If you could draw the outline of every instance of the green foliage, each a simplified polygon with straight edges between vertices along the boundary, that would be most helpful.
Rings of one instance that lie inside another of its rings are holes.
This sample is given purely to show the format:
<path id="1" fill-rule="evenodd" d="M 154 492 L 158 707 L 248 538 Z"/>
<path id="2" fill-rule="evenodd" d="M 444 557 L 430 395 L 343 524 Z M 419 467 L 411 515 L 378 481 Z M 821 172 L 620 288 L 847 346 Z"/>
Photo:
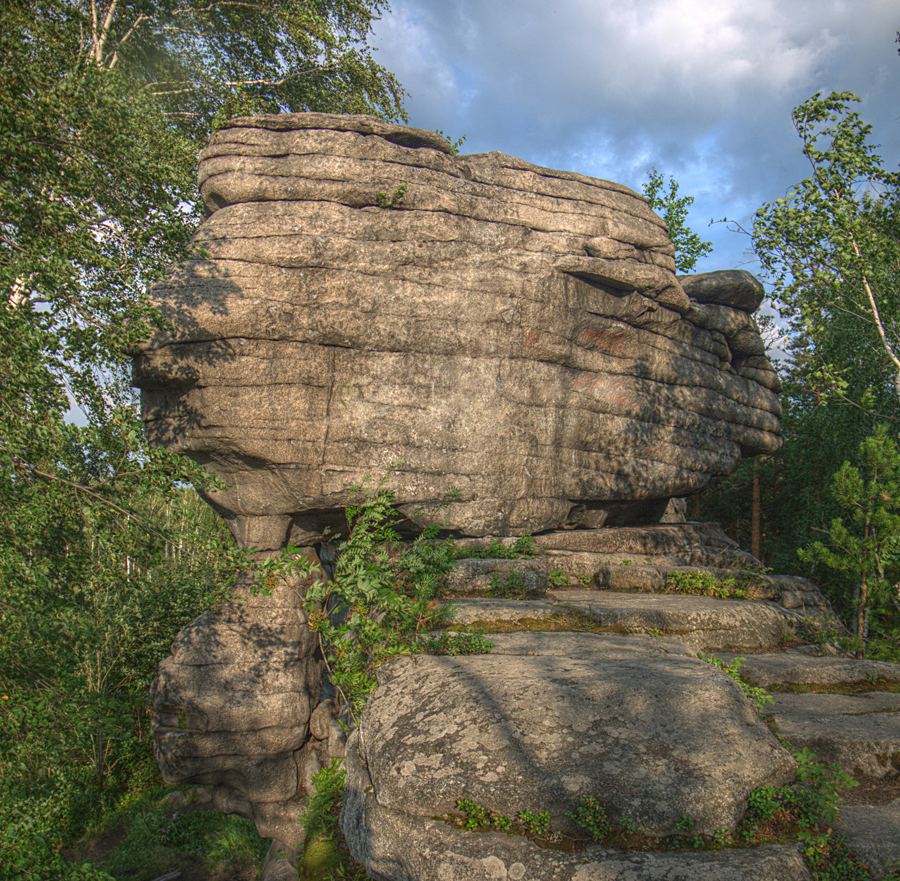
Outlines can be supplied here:
<path id="1" fill-rule="evenodd" d="M 147 300 L 146 289 L 173 262 L 191 254 L 189 239 L 202 213 L 196 194 L 196 156 L 212 124 L 235 113 L 285 109 L 377 113 L 400 118 L 402 91 L 391 75 L 373 63 L 364 38 L 383 3 L 289 0 L 266 4 L 147 3 L 129 0 L 90 6 L 68 0 L 0 5 L 0 238 L 0 494 L 0 695 L 0 864 L 5 877 L 84 877 L 91 869 L 67 868 L 56 852 L 99 812 L 108 811 L 157 774 L 150 747 L 147 690 L 156 666 L 182 625 L 229 594 L 236 572 L 247 564 L 220 522 L 189 487 L 215 488 L 202 468 L 146 445 L 127 371 L 127 356 L 146 335 L 167 324 Z M 88 424 L 76 427 L 67 421 L 71 402 L 81 410 Z"/>
<path id="2" fill-rule="evenodd" d="M 168 816 L 160 805 L 142 807 L 127 814 L 128 826 L 125 838 L 112 850 L 103 867 L 116 877 L 128 876 L 143 881 L 173 869 L 189 857 L 200 860 L 207 869 L 214 871 L 230 866 L 259 864 L 264 859 L 269 841 L 260 838 L 252 821 L 233 815 L 223 815 L 211 809 L 199 809 Z"/>
<path id="3" fill-rule="evenodd" d="M 407 186 L 407 182 L 402 182 L 395 190 L 389 200 L 385 191 L 378 191 L 375 198 L 377 207 L 388 209 L 399 210 L 402 208 Z"/>
<path id="4" fill-rule="evenodd" d="M 463 812 L 464 816 L 462 827 L 469 831 L 482 831 L 486 830 L 509 831 L 513 821 L 508 817 L 489 810 L 468 799 L 461 799 L 457 801 L 457 809 Z"/>
<path id="5" fill-rule="evenodd" d="M 805 747 L 801 752 L 793 754 L 799 765 L 796 776 L 797 781 L 802 784 L 804 792 L 811 794 L 811 801 L 805 804 L 801 813 L 801 818 L 806 824 L 823 820 L 829 824 L 838 817 L 838 802 L 840 794 L 844 789 L 858 786 L 857 782 L 837 764 L 827 767 L 815 761 L 815 756 Z"/>
<path id="6" fill-rule="evenodd" d="M 526 830 L 530 834 L 540 836 L 548 834 L 550 830 L 550 816 L 548 811 L 534 811 L 525 810 L 518 812 L 516 819 Z"/>
<path id="7" fill-rule="evenodd" d="M 828 767 L 815 761 L 815 756 L 805 747 L 801 752 L 793 754 L 799 765 L 794 782 L 782 787 L 765 786 L 754 790 L 748 798 L 748 809 L 741 831 L 741 836 L 746 840 L 752 840 L 756 829 L 770 822 L 777 817 L 794 822 L 799 828 L 801 837 L 812 839 L 820 834 L 820 827 L 832 824 L 839 816 L 839 794 L 845 789 L 859 784 L 837 765 Z"/>
<path id="8" fill-rule="evenodd" d="M 417 645 L 420 651 L 429 654 L 454 656 L 466 654 L 488 654 L 495 644 L 484 636 L 484 631 L 480 630 L 474 633 L 452 633 L 448 631 L 442 632 L 436 636 L 430 636 L 420 639 Z"/>
<path id="9" fill-rule="evenodd" d="M 303 602 L 310 613 L 310 625 L 319 635 L 331 679 L 354 715 L 360 713 L 376 683 L 374 672 L 378 665 L 391 656 L 418 652 L 420 638 L 439 624 L 445 611 L 432 604 L 443 577 L 452 567 L 453 551 L 448 542 L 437 540 L 438 525 L 431 521 L 409 546 L 402 546 L 396 526 L 402 519 L 393 508 L 394 491 L 384 490 L 390 471 L 373 487 L 370 481 L 354 487 L 359 503 L 346 509 L 348 535 L 336 564 L 333 582 L 319 581 L 308 590 Z M 446 499 L 432 514 L 432 518 L 451 500 Z"/>
<path id="10" fill-rule="evenodd" d="M 345 770 L 342 766 L 342 760 L 335 758 L 329 768 L 323 768 L 313 776 L 314 792 L 308 799 L 306 809 L 300 821 L 305 831 L 305 848 L 317 837 L 321 835 L 334 839 L 338 832 L 338 813 L 343 796 L 345 776 Z"/>
<path id="11" fill-rule="evenodd" d="M 729 664 L 714 655 L 699 654 L 698 657 L 725 673 L 736 682 L 747 697 L 755 703 L 761 713 L 766 705 L 775 701 L 763 688 L 753 686 L 743 680 L 740 675 L 740 667 L 746 658 L 735 658 Z"/>
<path id="12" fill-rule="evenodd" d="M 642 186 L 642 193 L 652 209 L 660 213 L 668 228 L 669 237 L 675 247 L 676 252 L 675 259 L 676 268 L 679 272 L 688 273 L 695 267 L 697 260 L 712 252 L 712 242 L 703 242 L 701 238 L 688 227 L 686 221 L 689 207 L 695 202 L 693 197 L 678 197 L 679 184 L 670 177 L 668 192 L 665 192 L 664 176 L 654 168 L 648 175 L 648 181 Z"/>
<path id="13" fill-rule="evenodd" d="M 731 577 L 725 578 L 697 571 L 669 573 L 666 578 L 666 591 L 669 592 L 693 595 L 702 595 L 720 598 L 740 598 L 744 597 L 744 592 L 735 588 L 736 580 Z"/>
<path id="14" fill-rule="evenodd" d="M 461 136 L 458 140 L 451 140 L 450 136 L 448 135 L 440 129 L 435 129 L 435 133 L 439 135 L 449 142 L 452 155 L 458 155 L 462 146 L 466 140 L 466 135 Z"/>
<path id="15" fill-rule="evenodd" d="M 876 613 L 885 609 L 893 614 L 900 612 L 900 592 L 896 586 L 900 576 L 900 452 L 884 426 L 879 426 L 874 436 L 863 441 L 859 448 L 858 467 L 846 462 L 834 478 L 832 490 L 835 500 L 847 512 L 848 523 L 842 518 L 833 519 L 829 532 L 829 545 L 818 542 L 799 552 L 801 560 L 823 563 L 830 568 L 844 573 L 858 587 L 856 605 L 856 632 L 859 639 L 865 640 L 867 616 L 871 607 Z"/>
<path id="16" fill-rule="evenodd" d="M 533 537 L 529 535 L 522 535 L 509 544 L 505 544 L 498 539 L 489 544 L 476 543 L 470 547 L 456 549 L 455 554 L 457 559 L 471 558 L 480 559 L 507 559 L 532 558 L 536 553 Z"/>
<path id="17" fill-rule="evenodd" d="M 339 819 L 344 789 L 345 773 L 340 759 L 334 759 L 330 767 L 322 769 L 313 776 L 314 791 L 300 820 L 305 830 L 302 862 L 300 868 L 300 881 L 335 881 L 339 879 L 358 879 L 364 881 L 367 877 L 365 870 L 352 859 L 343 839 L 339 824 Z"/>
<path id="18" fill-rule="evenodd" d="M 593 581 L 593 576 L 588 574 L 573 576 L 568 575 L 564 570 L 558 569 L 548 574 L 548 578 L 551 588 L 560 589 L 573 586 L 585 588 L 589 587 Z"/>
<path id="19" fill-rule="evenodd" d="M 600 841 L 611 831 L 612 827 L 604 809 L 596 799 L 589 796 L 581 797 L 576 813 L 567 812 L 566 816 L 573 820 L 577 826 L 587 833 L 593 840 Z"/>
<path id="20" fill-rule="evenodd" d="M 812 171 L 810 176 L 789 190 L 786 196 L 760 207 L 753 225 L 753 245 L 773 286 L 773 299 L 794 334 L 807 347 L 805 373 L 809 379 L 836 396 L 870 409 L 875 402 L 875 391 L 858 390 L 851 398 L 849 372 L 858 373 L 860 368 L 878 370 L 881 379 L 872 385 L 890 384 L 900 397 L 900 358 L 896 355 L 898 306 L 896 295 L 896 268 L 900 259 L 899 173 L 886 171 L 868 138 L 872 129 L 849 107 L 860 99 L 850 92 L 833 93 L 824 99 L 819 92 L 793 111 L 793 121 Z M 864 361 L 854 365 L 852 350 L 870 350 Z M 855 335 L 842 341 L 835 337 L 835 326 Z"/>
<path id="21" fill-rule="evenodd" d="M 508 572 L 505 577 L 499 574 L 493 574 L 491 581 L 491 588 L 487 591 L 487 595 L 497 597 L 512 599 L 523 599 L 528 596 L 529 590 L 527 583 L 521 574 L 517 572 Z"/>
<path id="22" fill-rule="evenodd" d="M 813 560 L 799 561 L 796 552 L 821 537 L 816 533 L 847 512 L 823 489 L 843 462 L 855 460 L 860 442 L 871 436 L 878 424 L 895 425 L 900 415 L 895 385 L 897 365 L 892 356 L 898 319 L 896 272 L 899 252 L 897 172 L 886 170 L 870 140 L 870 129 L 851 108 L 857 100 L 851 93 L 835 93 L 826 98 L 817 94 L 794 111 L 794 122 L 812 173 L 780 199 L 761 207 L 753 227 L 753 241 L 788 331 L 780 330 L 779 344 L 791 357 L 777 364 L 784 386 L 783 448 L 776 454 L 740 464 L 732 476 L 714 482 L 691 515 L 701 519 L 720 519 L 727 532 L 744 546 L 749 546 L 753 481 L 759 479 L 765 563 L 776 571 L 807 576 L 819 584 L 844 621 L 857 617 L 852 579 Z M 870 616 L 870 634 L 881 642 L 865 646 L 867 651 L 879 650 L 889 657 L 900 636 L 900 613 L 884 607 Z"/>

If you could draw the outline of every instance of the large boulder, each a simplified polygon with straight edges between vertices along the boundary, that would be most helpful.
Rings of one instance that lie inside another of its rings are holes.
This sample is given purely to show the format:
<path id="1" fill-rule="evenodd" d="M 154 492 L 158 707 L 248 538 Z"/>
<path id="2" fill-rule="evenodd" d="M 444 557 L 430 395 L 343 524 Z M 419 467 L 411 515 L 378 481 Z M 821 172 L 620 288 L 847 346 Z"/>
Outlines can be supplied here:
<path id="1" fill-rule="evenodd" d="M 760 284 L 743 271 L 678 278 L 665 225 L 642 197 L 620 184 L 541 167 L 498 153 L 456 157 L 442 136 L 356 116 L 307 113 L 233 119 L 213 135 L 200 160 L 200 187 L 209 214 L 196 235 L 197 256 L 180 265 L 153 293 L 174 324 L 146 343 L 133 362 L 150 442 L 186 452 L 218 475 L 226 489 L 208 494 L 240 542 L 263 549 L 318 542 L 334 511 L 351 502 L 353 485 L 403 459 L 390 484 L 404 513 L 433 508 L 455 486 L 461 497 L 440 515 L 457 530 L 470 535 L 532 533 L 566 525 L 637 521 L 664 517 L 668 498 L 697 492 L 715 475 L 729 474 L 741 456 L 774 451 L 780 444 L 778 385 L 751 313 L 759 303 Z"/>
<path id="2" fill-rule="evenodd" d="M 319 704 L 323 661 L 301 600 L 310 578 L 301 572 L 275 577 L 264 592 L 256 590 L 252 578 L 241 579 L 230 601 L 196 618 L 176 636 L 171 655 L 162 661 L 151 689 L 153 749 L 167 784 L 199 784 L 213 788 L 213 806 L 225 813 L 237 813 L 254 820 L 260 833 L 296 847 L 303 832 L 296 819 L 303 808 L 311 776 L 322 767 L 318 753 L 310 748 L 310 724 Z M 316 562 L 313 552 L 306 552 L 310 564 Z"/>
<path id="3" fill-rule="evenodd" d="M 696 832 L 733 831 L 745 812 L 749 793 L 759 785 L 782 785 L 792 777 L 796 765 L 732 680 L 702 660 L 668 651 L 617 650 L 611 643 L 594 653 L 472 656 L 457 658 L 420 656 L 393 660 L 380 669 L 381 685 L 373 694 L 347 747 L 347 792 L 341 823 L 351 851 L 375 878 L 424 881 L 458 877 L 440 865 L 450 857 L 507 859 L 516 850 L 529 878 L 620 877 L 610 867 L 585 876 L 584 864 L 610 859 L 608 854 L 562 859 L 567 871 L 542 874 L 533 868 L 537 853 L 522 842 L 486 853 L 476 835 L 458 833 L 438 818 L 455 813 L 458 799 L 468 799 L 500 815 L 515 817 L 519 811 L 548 811 L 554 831 L 578 833 L 570 818 L 585 795 L 598 799 L 612 821 L 624 816 L 652 835 L 674 834 L 686 816 Z"/>

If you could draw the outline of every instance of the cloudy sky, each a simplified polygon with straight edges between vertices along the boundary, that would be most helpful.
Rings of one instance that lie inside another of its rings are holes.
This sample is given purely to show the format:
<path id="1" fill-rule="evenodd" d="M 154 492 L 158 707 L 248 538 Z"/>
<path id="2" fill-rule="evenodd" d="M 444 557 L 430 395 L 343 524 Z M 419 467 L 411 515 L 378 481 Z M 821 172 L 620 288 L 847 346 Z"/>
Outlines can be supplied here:
<path id="1" fill-rule="evenodd" d="M 464 154 L 498 150 L 538 164 L 614 180 L 639 191 L 652 167 L 680 182 L 680 195 L 695 196 L 689 222 L 715 249 L 696 269 L 755 268 L 748 238 L 709 221 L 727 216 L 749 226 L 758 206 L 779 196 L 809 173 L 791 119 L 791 110 L 816 92 L 853 91 L 862 98 L 859 108 L 888 167 L 900 164 L 900 60 L 895 36 L 900 28 L 899 0 L 495 0 L 391 0 L 391 9 L 375 26 L 376 59 L 397 75 L 409 93 L 406 105 L 411 126 L 442 130 L 453 140 L 465 134 Z"/>

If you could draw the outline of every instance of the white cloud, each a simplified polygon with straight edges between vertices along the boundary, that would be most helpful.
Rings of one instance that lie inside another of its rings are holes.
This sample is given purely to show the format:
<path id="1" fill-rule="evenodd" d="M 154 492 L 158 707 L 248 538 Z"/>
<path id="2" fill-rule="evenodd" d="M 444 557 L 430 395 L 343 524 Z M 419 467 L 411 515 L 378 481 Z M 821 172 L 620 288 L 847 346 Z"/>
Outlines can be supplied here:
<path id="1" fill-rule="evenodd" d="M 705 229 L 710 217 L 733 216 L 748 224 L 757 206 L 780 195 L 807 172 L 790 119 L 791 110 L 816 91 L 853 90 L 865 97 L 861 110 L 894 165 L 900 152 L 900 128 L 897 124 L 900 65 L 893 38 L 900 27 L 900 9 L 895 0 L 553 0 L 515 0 L 501 4 L 479 0 L 394 0 L 392 12 L 375 27 L 380 62 L 396 73 L 411 94 L 407 105 L 412 125 L 443 129 L 454 138 L 467 134 L 466 151 L 500 150 L 536 162 L 613 179 L 638 189 L 651 165 L 681 181 L 682 192 L 698 197 L 691 218 L 697 229 L 715 240 L 717 250 L 710 262 L 741 263 L 746 241 L 719 228 Z"/>

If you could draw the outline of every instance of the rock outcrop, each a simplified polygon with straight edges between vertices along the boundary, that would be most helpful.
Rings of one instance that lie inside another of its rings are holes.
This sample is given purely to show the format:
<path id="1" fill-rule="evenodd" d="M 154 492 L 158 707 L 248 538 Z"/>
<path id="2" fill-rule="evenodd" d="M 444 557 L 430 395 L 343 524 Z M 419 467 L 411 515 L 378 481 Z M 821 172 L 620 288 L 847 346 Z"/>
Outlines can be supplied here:
<path id="1" fill-rule="evenodd" d="M 356 485 L 389 470 L 397 505 L 417 528 L 456 487 L 459 495 L 440 515 L 459 537 L 535 535 L 536 557 L 528 561 L 471 561 L 457 565 L 447 590 L 478 595 L 455 601 L 457 623 L 538 619 L 557 632 L 501 634 L 490 657 L 394 659 L 349 741 L 321 680 L 323 661 L 302 603 L 308 576 L 274 575 L 261 595 L 243 583 L 235 601 L 202 615 L 180 633 L 153 686 L 153 725 L 157 756 L 167 782 L 206 785 L 218 810 L 250 816 L 273 843 L 264 878 L 288 878 L 304 832 L 298 822 L 316 770 L 347 754 L 348 785 L 342 823 L 349 845 L 373 878 L 401 881 L 684 879 L 809 879 L 796 846 L 774 846 L 706 853 L 617 852 L 595 846 L 575 854 L 540 848 L 523 836 L 472 835 L 436 817 L 467 797 L 500 811 L 547 810 L 559 829 L 586 794 L 655 835 L 667 835 L 687 816 L 701 833 L 734 829 L 753 787 L 787 781 L 794 763 L 732 680 L 697 657 L 699 650 L 762 649 L 752 674 L 805 682 L 820 669 L 804 654 L 794 667 L 770 656 L 796 630 L 834 617 L 810 581 L 769 575 L 714 526 L 684 523 L 682 499 L 733 468 L 741 456 L 774 451 L 780 444 L 779 385 L 753 318 L 763 287 L 746 271 L 677 276 L 665 226 L 639 195 L 618 184 L 536 166 L 499 153 L 456 157 L 440 135 L 359 116 L 292 114 L 234 119 L 216 133 L 201 156 L 200 185 L 208 216 L 196 235 L 197 252 L 152 293 L 172 323 L 135 353 L 134 372 L 150 442 L 185 452 L 217 476 L 224 488 L 207 495 L 240 544 L 264 556 L 293 542 L 315 564 L 327 527 L 339 527 Z M 825 701 L 779 698 L 776 722 L 840 762 L 855 762 L 876 779 L 897 775 L 894 695 Z M 741 599 L 669 594 L 670 585 L 686 574 L 740 586 Z M 515 602 L 483 596 L 512 575 L 530 598 Z M 844 667 L 826 676 L 894 676 L 894 668 Z"/>
<path id="2" fill-rule="evenodd" d="M 865 792 L 896 793 L 900 707 L 895 692 L 900 665 L 818 655 L 815 644 L 797 644 L 796 631 L 837 624 L 821 594 L 806 581 L 807 611 L 798 610 L 792 588 L 766 599 L 723 599 L 635 589 L 622 593 L 597 584 L 549 588 L 544 598 L 515 600 L 476 596 L 453 600 L 455 626 L 482 630 L 493 643 L 488 656 L 403 658 L 389 662 L 346 749 L 347 784 L 341 825 L 352 852 L 372 877 L 386 881 L 548 881 L 633 881 L 721 879 L 811 879 L 798 847 L 786 845 L 690 852 L 623 851 L 597 845 L 566 851 L 567 836 L 578 837 L 572 816 L 583 795 L 596 799 L 612 822 L 622 817 L 654 835 L 672 834 L 686 818 L 693 833 L 732 829 L 743 814 L 750 788 L 789 779 L 794 763 L 787 752 L 808 748 L 821 760 L 862 777 Z M 748 559 L 714 525 L 685 525 L 574 531 L 539 535 L 537 561 L 554 568 L 562 553 L 583 554 L 588 573 L 671 568 L 690 559 L 711 563 L 721 581 L 748 576 Z M 844 827 L 879 879 L 896 851 L 898 800 L 889 805 L 847 808 Z M 501 817 L 545 810 L 557 840 L 464 829 L 457 800 L 466 799 Z M 744 654 L 744 680 L 774 691 L 774 704 L 765 706 L 769 729 L 732 680 L 697 656 L 729 645 L 734 651 L 715 653 L 730 665 Z M 797 690 L 825 691 L 849 687 L 866 692 L 855 697 L 833 693 L 790 693 Z M 874 837 L 865 826 L 869 819 L 878 826 Z"/>
<path id="3" fill-rule="evenodd" d="M 365 117 L 307 113 L 234 119 L 213 135 L 200 163 L 200 187 L 209 215 L 195 236 L 199 252 L 153 292 L 174 326 L 147 343 L 133 363 L 150 441 L 186 452 L 216 473 L 228 488 L 209 495 L 241 543 L 265 549 L 316 543 L 337 509 L 349 504 L 352 486 L 402 460 L 390 484 L 404 513 L 431 508 L 456 487 L 461 497 L 441 515 L 457 531 L 472 535 L 533 533 L 568 525 L 599 526 L 661 518 L 669 498 L 697 492 L 715 475 L 728 474 L 742 455 L 774 451 L 780 444 L 778 382 L 753 319 L 763 288 L 748 272 L 734 271 L 678 278 L 665 226 L 641 197 L 622 185 L 541 167 L 498 153 L 454 157 L 442 136 Z"/>

